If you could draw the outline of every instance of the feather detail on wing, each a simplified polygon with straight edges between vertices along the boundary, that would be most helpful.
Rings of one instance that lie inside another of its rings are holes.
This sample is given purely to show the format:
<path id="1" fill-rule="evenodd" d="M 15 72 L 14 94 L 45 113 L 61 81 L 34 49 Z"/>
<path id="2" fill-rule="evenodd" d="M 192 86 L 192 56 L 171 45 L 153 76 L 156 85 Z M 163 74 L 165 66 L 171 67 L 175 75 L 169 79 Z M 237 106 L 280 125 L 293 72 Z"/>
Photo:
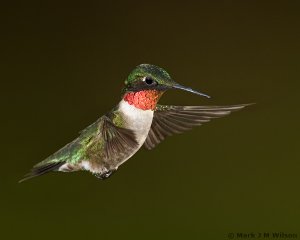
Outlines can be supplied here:
<path id="1" fill-rule="evenodd" d="M 134 132 L 132 130 L 115 126 L 109 118 L 105 117 L 104 117 L 102 126 L 101 131 L 100 131 L 104 141 L 105 145 L 104 150 L 104 154 L 106 158 L 113 158 L 111 159 L 117 158 L 121 153 L 121 155 L 126 154 L 134 149 L 138 146 Z"/>
<path id="2" fill-rule="evenodd" d="M 152 125 L 144 144 L 147 149 L 152 149 L 167 137 L 172 135 L 176 133 L 181 133 L 191 129 L 195 126 L 199 126 L 209 121 L 214 118 L 217 118 L 225 116 L 231 113 L 231 112 L 239 110 L 251 104 L 240 104 L 242 105 L 220 106 L 168 106 L 158 105 L 155 110 Z"/>

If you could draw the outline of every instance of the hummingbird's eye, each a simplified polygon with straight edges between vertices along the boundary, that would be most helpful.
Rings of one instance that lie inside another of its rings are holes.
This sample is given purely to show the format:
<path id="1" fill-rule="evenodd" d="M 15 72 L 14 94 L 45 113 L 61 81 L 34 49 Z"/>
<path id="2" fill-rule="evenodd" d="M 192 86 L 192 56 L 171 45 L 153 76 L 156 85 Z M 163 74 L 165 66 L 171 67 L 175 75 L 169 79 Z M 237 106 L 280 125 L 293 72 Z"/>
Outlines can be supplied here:
<path id="1" fill-rule="evenodd" d="M 150 77 L 146 77 L 145 76 L 144 81 L 147 85 L 154 85 L 155 84 L 156 85 L 157 84 L 156 81 L 155 81 Z"/>

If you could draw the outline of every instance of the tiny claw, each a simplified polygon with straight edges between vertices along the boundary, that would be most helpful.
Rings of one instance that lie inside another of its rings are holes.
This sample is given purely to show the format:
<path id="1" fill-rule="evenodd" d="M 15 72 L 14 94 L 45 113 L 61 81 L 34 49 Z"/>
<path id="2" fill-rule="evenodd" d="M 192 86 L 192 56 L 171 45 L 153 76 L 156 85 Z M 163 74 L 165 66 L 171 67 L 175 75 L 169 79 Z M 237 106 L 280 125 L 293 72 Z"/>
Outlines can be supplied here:
<path id="1" fill-rule="evenodd" d="M 115 168 L 114 170 L 108 170 L 104 172 L 100 173 L 96 173 L 95 176 L 100 179 L 103 180 L 105 180 L 109 178 L 112 174 L 116 172 Z"/>

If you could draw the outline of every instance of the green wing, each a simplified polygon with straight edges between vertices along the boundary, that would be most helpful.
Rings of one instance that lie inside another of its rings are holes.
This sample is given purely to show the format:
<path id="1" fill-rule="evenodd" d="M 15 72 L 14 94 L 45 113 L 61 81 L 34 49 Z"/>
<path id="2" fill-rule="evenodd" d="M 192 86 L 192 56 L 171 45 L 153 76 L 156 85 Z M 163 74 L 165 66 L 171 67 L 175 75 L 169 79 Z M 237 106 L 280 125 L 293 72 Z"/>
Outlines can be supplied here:
<path id="1" fill-rule="evenodd" d="M 115 125 L 113 121 L 109 117 L 105 116 L 101 120 L 101 125 L 100 123 L 97 129 L 97 134 L 94 134 L 87 144 L 84 152 L 87 159 L 100 159 L 104 161 L 117 161 L 125 155 L 129 153 L 138 146 L 134 132 L 132 130 L 120 127 Z"/>
<path id="2" fill-rule="evenodd" d="M 76 164 L 82 160 L 101 160 L 114 159 L 118 160 L 117 156 L 128 153 L 129 152 L 138 145 L 134 134 L 132 130 L 123 128 L 116 125 L 114 119 L 116 114 L 111 113 L 100 118 L 81 132 L 79 137 L 56 152 L 43 161 L 35 165 L 28 174 L 27 173 L 20 182 L 24 181 L 33 177 L 42 175 L 51 171 L 57 171 L 64 163 Z"/>
<path id="3" fill-rule="evenodd" d="M 144 146 L 149 150 L 153 148 L 167 137 L 172 135 L 176 133 L 181 133 L 188 130 L 193 128 L 193 127 L 202 125 L 202 124 L 210 121 L 211 119 L 225 116 L 231 113 L 231 112 L 239 110 L 251 104 L 240 104 L 242 105 L 220 106 L 168 106 L 158 105 L 154 112 L 154 116 L 151 128 L 145 141 Z"/>

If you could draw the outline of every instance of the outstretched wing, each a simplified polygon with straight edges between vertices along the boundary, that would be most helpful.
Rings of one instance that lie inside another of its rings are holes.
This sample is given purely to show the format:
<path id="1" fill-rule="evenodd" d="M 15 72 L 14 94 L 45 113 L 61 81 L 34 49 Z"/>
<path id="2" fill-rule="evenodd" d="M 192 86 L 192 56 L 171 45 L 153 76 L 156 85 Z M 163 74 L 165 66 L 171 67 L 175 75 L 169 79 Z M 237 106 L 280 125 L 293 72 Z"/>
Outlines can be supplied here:
<path id="1" fill-rule="evenodd" d="M 149 150 L 153 148 L 167 137 L 172 135 L 176 133 L 181 133 L 194 127 L 210 121 L 211 119 L 225 116 L 231 113 L 231 112 L 239 110 L 251 104 L 240 104 L 242 105 L 220 106 L 168 106 L 158 105 L 154 113 L 154 116 L 151 128 L 145 141 L 144 146 Z"/>

